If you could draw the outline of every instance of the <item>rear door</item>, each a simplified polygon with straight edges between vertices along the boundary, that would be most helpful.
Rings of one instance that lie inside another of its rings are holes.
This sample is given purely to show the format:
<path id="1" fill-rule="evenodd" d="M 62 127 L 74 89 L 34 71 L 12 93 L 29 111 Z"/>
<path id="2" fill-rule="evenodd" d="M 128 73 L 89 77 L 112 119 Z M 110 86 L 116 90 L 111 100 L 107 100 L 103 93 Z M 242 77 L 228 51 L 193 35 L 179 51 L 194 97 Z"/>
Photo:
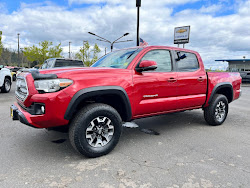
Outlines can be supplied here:
<path id="1" fill-rule="evenodd" d="M 136 104 L 134 105 L 136 109 L 134 116 L 140 116 L 152 114 L 156 114 L 173 110 L 177 108 L 176 98 L 177 90 L 177 85 L 176 72 L 173 71 L 173 67 L 171 54 L 169 50 L 165 49 L 153 49 L 146 52 L 141 59 L 140 62 L 143 60 L 151 60 L 157 62 L 157 69 L 153 71 L 145 71 L 141 73 L 135 72 L 133 76 L 134 88 L 135 95 L 134 96 L 134 100 Z"/>
<path id="2" fill-rule="evenodd" d="M 187 52 L 181 51 L 174 51 L 175 56 L 175 60 L 177 72 L 177 77 L 178 87 L 177 91 L 178 107 L 180 109 L 184 109 L 202 106 L 205 102 L 206 98 L 207 82 L 207 78 L 205 70 L 202 61 L 201 63 L 201 59 L 199 56 L 200 64 L 199 62 L 196 54 L 194 53 Z"/>

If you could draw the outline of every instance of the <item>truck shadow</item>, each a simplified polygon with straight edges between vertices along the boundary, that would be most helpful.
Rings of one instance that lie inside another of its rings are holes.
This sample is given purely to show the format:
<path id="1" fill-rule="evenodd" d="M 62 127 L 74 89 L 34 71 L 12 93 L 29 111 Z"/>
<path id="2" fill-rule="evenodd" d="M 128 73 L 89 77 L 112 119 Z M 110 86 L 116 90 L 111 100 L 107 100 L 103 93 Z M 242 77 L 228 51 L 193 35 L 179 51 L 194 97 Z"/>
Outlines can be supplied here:
<path id="1" fill-rule="evenodd" d="M 197 127 L 206 125 L 206 123 L 203 116 L 203 111 L 199 110 L 194 110 L 192 111 L 180 112 L 151 117 L 135 120 L 134 122 L 139 125 L 140 128 L 150 129 L 154 129 L 164 133 L 164 131 L 168 131 L 174 130 L 180 128 Z"/>
<path id="2" fill-rule="evenodd" d="M 134 121 L 139 127 L 137 128 L 128 128 L 124 127 L 122 135 L 118 144 L 114 151 L 112 153 L 116 151 L 117 149 L 121 151 L 123 150 L 126 151 L 127 144 L 129 144 L 131 148 L 133 144 L 130 145 L 130 141 L 136 142 L 138 146 L 142 142 L 153 137 L 158 137 L 157 141 L 161 142 L 162 137 L 174 136 L 171 134 L 175 134 L 180 130 L 187 129 L 195 129 L 208 126 L 207 125 L 203 117 L 203 112 L 200 110 L 192 110 L 194 111 L 183 112 L 163 115 L 139 119 Z M 54 131 L 40 130 L 33 130 L 37 134 L 28 138 L 26 136 L 25 140 L 21 140 L 18 142 L 26 142 L 21 144 L 20 145 L 20 149 L 26 152 L 29 152 L 31 156 L 41 155 L 54 158 L 63 160 L 66 157 L 71 157 L 78 160 L 81 160 L 85 158 L 77 153 L 72 147 L 68 138 L 68 134 Z M 151 130 L 154 133 L 150 133 Z"/>

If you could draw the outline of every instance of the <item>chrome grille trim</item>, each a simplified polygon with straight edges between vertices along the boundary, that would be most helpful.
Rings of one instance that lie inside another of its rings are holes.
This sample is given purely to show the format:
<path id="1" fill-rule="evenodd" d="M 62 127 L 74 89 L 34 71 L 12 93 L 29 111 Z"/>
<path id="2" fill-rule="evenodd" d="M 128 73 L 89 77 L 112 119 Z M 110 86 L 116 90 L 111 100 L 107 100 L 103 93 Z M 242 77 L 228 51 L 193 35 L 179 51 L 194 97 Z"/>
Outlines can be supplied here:
<path id="1" fill-rule="evenodd" d="M 22 101 L 26 100 L 26 99 L 28 96 L 29 95 L 27 83 L 25 78 L 23 77 L 19 77 L 21 76 L 17 77 L 16 84 L 16 88 L 15 92 L 16 98 Z"/>

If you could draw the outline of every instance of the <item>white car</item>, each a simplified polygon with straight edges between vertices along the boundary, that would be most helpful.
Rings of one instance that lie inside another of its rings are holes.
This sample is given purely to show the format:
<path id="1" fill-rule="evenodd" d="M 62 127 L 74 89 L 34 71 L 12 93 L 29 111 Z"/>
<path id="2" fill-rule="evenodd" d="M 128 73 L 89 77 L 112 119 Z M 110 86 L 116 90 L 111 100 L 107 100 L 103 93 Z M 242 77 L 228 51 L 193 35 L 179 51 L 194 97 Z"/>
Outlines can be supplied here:
<path id="1" fill-rule="evenodd" d="M 9 69 L 3 67 L 5 66 L 1 65 L 0 66 L 0 86 L 1 92 L 6 93 L 8 93 L 10 91 L 12 82 L 11 79 L 12 81 L 11 77 L 11 73 Z"/>

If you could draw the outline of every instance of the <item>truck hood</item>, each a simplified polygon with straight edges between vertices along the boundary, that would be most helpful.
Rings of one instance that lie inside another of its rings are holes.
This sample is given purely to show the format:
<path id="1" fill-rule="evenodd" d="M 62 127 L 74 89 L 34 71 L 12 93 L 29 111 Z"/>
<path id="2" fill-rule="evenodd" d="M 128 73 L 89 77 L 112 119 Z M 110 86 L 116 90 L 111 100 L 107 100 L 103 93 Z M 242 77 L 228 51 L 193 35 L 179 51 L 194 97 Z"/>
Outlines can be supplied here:
<path id="1" fill-rule="evenodd" d="M 40 70 L 38 71 L 42 74 L 55 74 L 59 77 L 57 78 L 69 78 L 74 79 L 74 77 L 78 77 L 79 75 L 82 77 L 88 74 L 95 74 L 93 75 L 99 74 L 103 74 L 107 73 L 111 75 L 116 73 L 127 72 L 129 71 L 127 69 L 109 68 L 90 67 L 85 67 L 81 68 L 77 67 L 75 68 L 64 68 L 52 69 Z"/>

